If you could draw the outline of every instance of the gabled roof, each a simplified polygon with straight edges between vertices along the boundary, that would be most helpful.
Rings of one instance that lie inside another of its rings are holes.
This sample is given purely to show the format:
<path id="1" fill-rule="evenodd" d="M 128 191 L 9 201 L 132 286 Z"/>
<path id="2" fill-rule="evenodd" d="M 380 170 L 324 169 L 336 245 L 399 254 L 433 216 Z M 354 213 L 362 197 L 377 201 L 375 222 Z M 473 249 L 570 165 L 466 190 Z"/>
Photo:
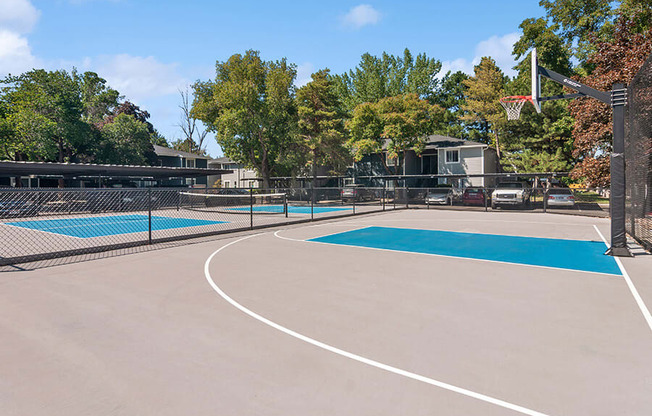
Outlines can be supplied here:
<path id="1" fill-rule="evenodd" d="M 153 145 L 155 152 L 157 156 L 180 157 L 191 159 L 204 159 L 208 160 L 212 158 L 209 157 L 187 152 L 173 149 L 157 145 Z"/>
<path id="2" fill-rule="evenodd" d="M 428 141 L 425 148 L 435 148 L 458 147 L 478 147 L 476 146 L 488 147 L 488 145 L 478 142 L 455 138 L 447 136 L 437 135 L 428 136 Z"/>
<path id="3" fill-rule="evenodd" d="M 437 135 L 431 135 L 427 137 L 425 149 L 433 149 L 455 147 L 488 147 L 488 145 L 478 142 L 455 138 L 447 136 Z M 383 145 L 383 149 L 386 149 L 390 139 L 386 139 Z"/>

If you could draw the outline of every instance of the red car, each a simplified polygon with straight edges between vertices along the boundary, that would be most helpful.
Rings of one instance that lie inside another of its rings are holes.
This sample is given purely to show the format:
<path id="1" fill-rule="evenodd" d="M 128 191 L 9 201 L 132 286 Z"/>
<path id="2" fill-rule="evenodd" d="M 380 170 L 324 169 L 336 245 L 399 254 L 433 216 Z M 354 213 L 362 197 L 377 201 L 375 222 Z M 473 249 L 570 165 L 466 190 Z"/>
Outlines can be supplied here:
<path id="1" fill-rule="evenodd" d="M 485 206 L 485 191 L 481 188 L 466 188 L 462 195 L 462 201 L 463 205 L 476 205 Z"/>

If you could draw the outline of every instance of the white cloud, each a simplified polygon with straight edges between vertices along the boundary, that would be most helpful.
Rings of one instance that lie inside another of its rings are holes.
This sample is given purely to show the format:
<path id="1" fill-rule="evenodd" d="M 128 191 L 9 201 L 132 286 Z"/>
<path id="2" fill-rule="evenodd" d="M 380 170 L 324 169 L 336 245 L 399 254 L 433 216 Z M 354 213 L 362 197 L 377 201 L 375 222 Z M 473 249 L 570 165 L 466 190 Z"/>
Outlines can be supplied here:
<path id="1" fill-rule="evenodd" d="M 28 0 L 0 0 L 0 29 L 22 34 L 30 32 L 38 20 L 40 13 Z"/>
<path id="2" fill-rule="evenodd" d="M 452 72 L 461 71 L 469 75 L 474 75 L 473 67 L 479 63 L 482 57 L 489 56 L 493 58 L 505 74 L 512 77 L 516 75 L 516 71 L 511 69 L 517 64 L 512 55 L 513 46 L 521 36 L 517 33 L 511 33 L 503 36 L 494 36 L 480 42 L 476 46 L 474 56 L 471 60 L 464 58 L 459 58 L 452 61 L 446 61 L 442 62 L 442 69 L 438 76 L 443 77 L 450 69 Z"/>
<path id="3" fill-rule="evenodd" d="M 14 32 L 0 29 L 0 78 L 9 74 L 18 75 L 41 65 L 39 60 L 32 55 L 30 47 L 26 38 Z"/>
<path id="4" fill-rule="evenodd" d="M 295 87 L 301 87 L 305 85 L 312 80 L 311 76 L 315 69 L 312 63 L 307 62 L 297 66 L 297 76 L 295 82 Z"/>
<path id="5" fill-rule="evenodd" d="M 93 70 L 106 80 L 111 87 L 116 89 L 128 99 L 133 101 L 140 102 L 151 98 L 160 97 L 171 94 L 178 94 L 178 90 L 184 88 L 190 83 L 178 73 L 176 63 L 168 64 L 159 62 L 152 56 L 147 57 L 133 56 L 126 54 L 109 56 L 101 56 L 96 59 L 84 59 L 84 67 Z"/>
<path id="6" fill-rule="evenodd" d="M 355 29 L 359 29 L 368 25 L 377 24 L 381 19 L 381 13 L 368 4 L 362 4 L 352 8 L 347 14 L 343 16 L 342 20 L 345 26 Z"/>

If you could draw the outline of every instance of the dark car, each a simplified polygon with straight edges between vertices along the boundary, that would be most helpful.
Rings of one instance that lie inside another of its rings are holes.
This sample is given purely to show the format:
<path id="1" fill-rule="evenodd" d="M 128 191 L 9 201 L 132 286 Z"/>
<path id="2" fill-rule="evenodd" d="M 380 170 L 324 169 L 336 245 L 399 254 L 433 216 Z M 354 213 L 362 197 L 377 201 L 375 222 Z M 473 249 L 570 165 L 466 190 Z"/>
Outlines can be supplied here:
<path id="1" fill-rule="evenodd" d="M 361 185 L 352 184 L 354 185 L 348 185 L 343 188 L 341 192 L 341 198 L 343 202 L 350 201 L 368 201 L 374 199 L 374 195 L 373 191 L 366 188 Z"/>
<path id="2" fill-rule="evenodd" d="M 484 206 L 486 203 L 486 198 L 487 198 L 485 190 L 482 188 L 466 188 L 462 195 L 462 201 L 463 205 L 475 205 Z"/>

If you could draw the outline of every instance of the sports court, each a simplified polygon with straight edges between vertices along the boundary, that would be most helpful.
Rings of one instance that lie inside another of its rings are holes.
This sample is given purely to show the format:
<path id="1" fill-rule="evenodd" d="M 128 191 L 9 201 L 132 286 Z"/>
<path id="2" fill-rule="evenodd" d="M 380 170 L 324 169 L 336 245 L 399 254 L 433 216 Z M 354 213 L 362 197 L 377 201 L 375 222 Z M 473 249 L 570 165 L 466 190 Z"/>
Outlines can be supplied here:
<path id="1" fill-rule="evenodd" d="M 0 274 L 0 327 L 8 335 L 0 346 L 1 414 L 144 414 L 331 415 L 335 414 L 412 415 L 648 415 L 652 413 L 652 321 L 647 308 L 652 304 L 652 256 L 632 245 L 633 259 L 602 256 L 609 238 L 608 219 L 516 212 L 476 212 L 420 209 L 387 212 L 243 232 L 220 239 L 155 251 L 31 271 Z"/>

